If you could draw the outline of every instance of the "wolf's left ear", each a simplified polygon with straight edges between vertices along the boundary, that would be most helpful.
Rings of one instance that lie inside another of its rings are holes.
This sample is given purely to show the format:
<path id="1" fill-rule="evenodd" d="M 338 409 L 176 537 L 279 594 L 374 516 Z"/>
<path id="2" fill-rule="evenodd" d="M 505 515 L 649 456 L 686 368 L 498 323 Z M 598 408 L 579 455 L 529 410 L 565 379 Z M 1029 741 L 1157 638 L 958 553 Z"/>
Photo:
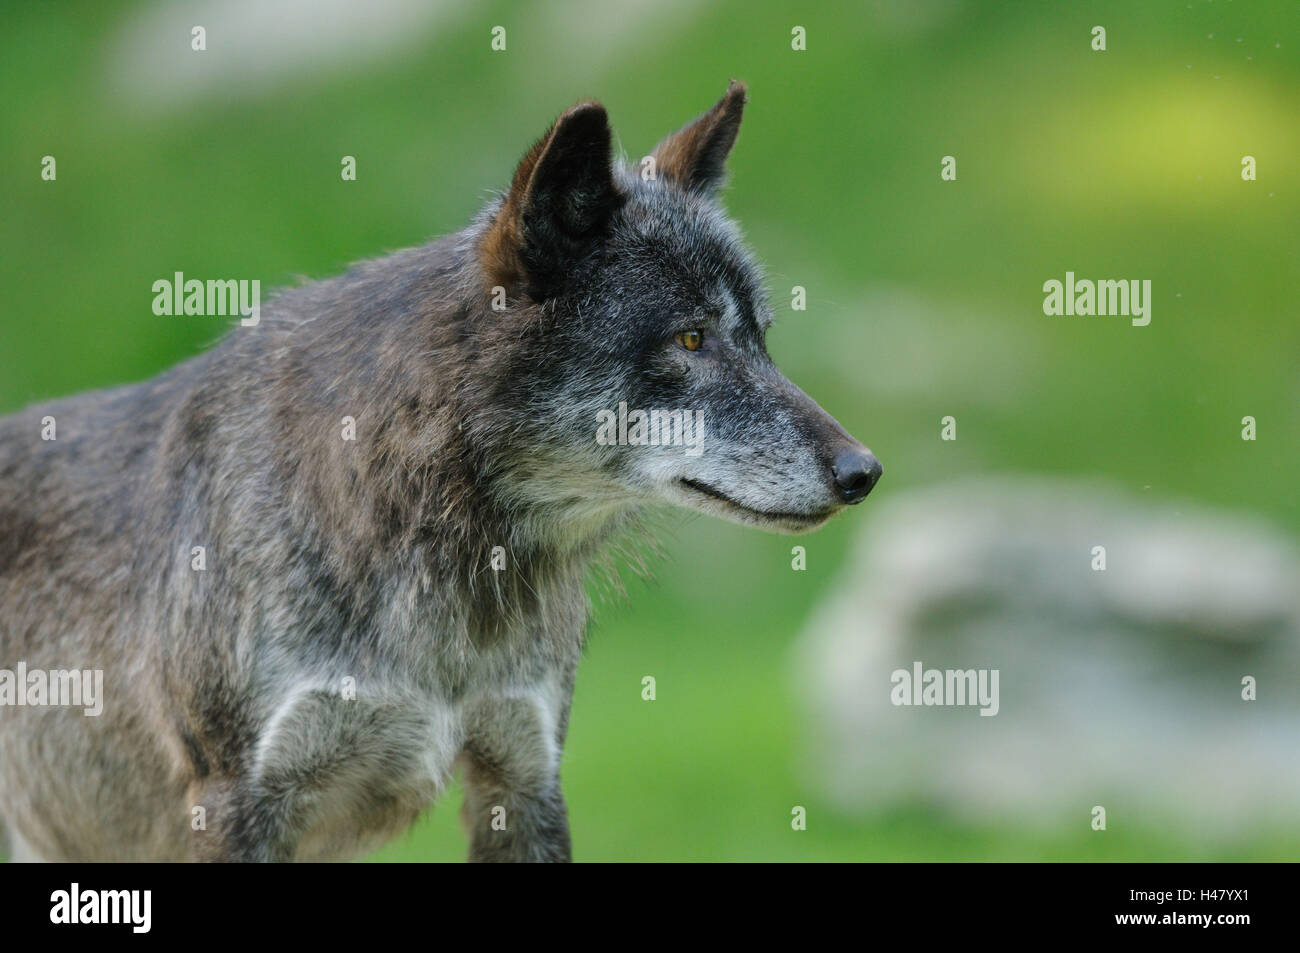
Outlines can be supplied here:
<path id="1" fill-rule="evenodd" d="M 725 178 L 725 162 L 736 140 L 748 91 L 743 83 L 732 80 L 725 94 L 708 112 L 659 143 L 653 152 L 658 172 L 690 191 L 707 194 L 716 190 Z"/>
<path id="2" fill-rule="evenodd" d="M 622 199 L 614 182 L 611 155 L 611 137 L 606 110 L 598 102 L 584 101 L 567 110 L 521 160 L 501 208 L 478 247 L 490 282 L 543 297 L 556 290 L 568 266 L 589 249 Z"/>

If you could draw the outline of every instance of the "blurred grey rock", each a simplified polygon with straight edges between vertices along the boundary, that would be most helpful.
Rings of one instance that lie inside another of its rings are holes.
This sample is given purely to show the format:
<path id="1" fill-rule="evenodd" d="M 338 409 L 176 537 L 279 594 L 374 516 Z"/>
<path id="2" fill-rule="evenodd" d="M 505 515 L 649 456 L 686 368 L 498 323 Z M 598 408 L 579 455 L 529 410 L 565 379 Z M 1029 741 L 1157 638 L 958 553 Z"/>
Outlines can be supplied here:
<path id="1" fill-rule="evenodd" d="M 845 811 L 867 812 L 902 803 L 927 803 L 976 819 L 1087 826 L 1093 805 L 1105 806 L 1108 826 L 1194 827 L 1209 837 L 1250 826 L 1300 822 L 1300 555 L 1291 540 L 1256 519 L 1195 506 L 1160 503 L 1095 485 L 1032 477 L 967 481 L 873 499 L 846 568 L 798 644 L 796 669 L 808 714 L 807 771 L 822 792 Z M 920 661 L 928 669 L 999 670 L 999 714 L 981 718 L 977 707 L 902 707 L 891 703 L 891 673 Z M 1242 700 L 1244 676 L 1257 679 L 1257 701 Z M 1106 571 L 1092 569 L 1095 546 L 1105 546 Z"/>
<path id="2" fill-rule="evenodd" d="M 470 5 L 458 0 L 298 0 L 166 0 L 132 5 L 109 51 L 109 80 L 123 97 L 146 104 L 192 107 L 197 97 L 210 96 L 226 100 L 243 95 L 255 97 L 293 78 L 334 73 L 353 64 L 379 61 L 418 46 L 431 32 L 467 10 Z M 198 52 L 192 45 L 192 29 L 204 27 L 206 48 Z"/>

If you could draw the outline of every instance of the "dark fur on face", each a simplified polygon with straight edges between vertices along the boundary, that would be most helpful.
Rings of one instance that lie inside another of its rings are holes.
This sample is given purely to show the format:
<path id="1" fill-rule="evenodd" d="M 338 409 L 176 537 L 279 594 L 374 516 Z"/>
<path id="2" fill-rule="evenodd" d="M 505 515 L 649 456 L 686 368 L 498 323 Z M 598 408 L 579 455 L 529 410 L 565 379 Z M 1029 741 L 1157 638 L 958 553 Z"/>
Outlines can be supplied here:
<path id="1" fill-rule="evenodd" d="M 880 465 L 774 367 L 763 346 L 770 313 L 756 267 L 715 200 L 746 98 L 734 82 L 717 106 L 656 147 L 654 180 L 612 163 L 606 111 L 593 101 L 574 105 L 524 156 L 507 191 L 465 231 L 278 295 L 255 327 L 236 328 L 211 350 L 145 383 L 43 404 L 0 420 L 0 665 L 105 670 L 105 714 L 96 720 L 55 708 L 0 712 L 0 821 L 19 854 L 57 859 L 297 859 L 356 855 L 401 829 L 431 801 L 456 763 L 465 768 L 471 855 L 483 859 L 566 859 L 570 848 L 557 768 L 586 615 L 583 574 L 604 543 L 644 506 L 671 502 L 775 530 L 806 531 L 871 489 Z M 597 416 L 620 405 L 702 413 L 702 449 L 598 443 Z M 57 419 L 57 441 L 41 441 L 42 418 Z M 341 439 L 343 417 L 356 419 L 356 440 Z M 205 547 L 206 569 L 191 568 L 195 546 Z M 498 808 L 511 819 L 504 831 L 492 823 Z"/>

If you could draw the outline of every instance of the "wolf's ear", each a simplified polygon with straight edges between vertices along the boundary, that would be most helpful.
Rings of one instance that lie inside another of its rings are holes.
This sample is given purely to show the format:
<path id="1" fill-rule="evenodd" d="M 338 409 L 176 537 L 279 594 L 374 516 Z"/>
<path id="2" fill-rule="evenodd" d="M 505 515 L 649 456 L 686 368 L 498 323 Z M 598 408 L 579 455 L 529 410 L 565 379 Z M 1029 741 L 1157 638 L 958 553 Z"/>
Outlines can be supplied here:
<path id="1" fill-rule="evenodd" d="M 606 109 L 595 101 L 580 102 L 562 114 L 520 162 L 501 208 L 478 247 L 490 282 L 543 297 L 557 289 L 566 268 L 589 248 L 622 198 L 614 182 L 611 157 L 611 137 Z"/>
<path id="2" fill-rule="evenodd" d="M 732 80 L 724 96 L 706 113 L 660 142 L 653 152 L 658 172 L 692 192 L 711 193 L 718 188 L 725 177 L 725 162 L 736 140 L 748 91 L 743 83 Z"/>

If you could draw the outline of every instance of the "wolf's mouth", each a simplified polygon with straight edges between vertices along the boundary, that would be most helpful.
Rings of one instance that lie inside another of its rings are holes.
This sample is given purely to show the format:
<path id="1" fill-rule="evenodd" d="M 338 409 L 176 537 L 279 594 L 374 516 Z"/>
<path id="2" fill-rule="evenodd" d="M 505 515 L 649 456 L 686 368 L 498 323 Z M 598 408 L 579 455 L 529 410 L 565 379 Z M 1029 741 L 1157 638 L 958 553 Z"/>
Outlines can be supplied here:
<path id="1" fill-rule="evenodd" d="M 797 526 L 810 528 L 823 522 L 834 514 L 834 508 L 816 513 L 779 512 L 759 510 L 740 503 L 731 498 L 721 491 L 703 482 L 687 478 L 679 478 L 679 482 L 698 493 L 723 503 L 746 514 L 771 522 L 783 522 L 793 524 Z"/>

